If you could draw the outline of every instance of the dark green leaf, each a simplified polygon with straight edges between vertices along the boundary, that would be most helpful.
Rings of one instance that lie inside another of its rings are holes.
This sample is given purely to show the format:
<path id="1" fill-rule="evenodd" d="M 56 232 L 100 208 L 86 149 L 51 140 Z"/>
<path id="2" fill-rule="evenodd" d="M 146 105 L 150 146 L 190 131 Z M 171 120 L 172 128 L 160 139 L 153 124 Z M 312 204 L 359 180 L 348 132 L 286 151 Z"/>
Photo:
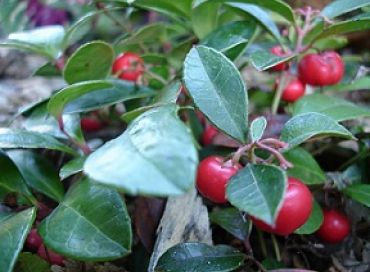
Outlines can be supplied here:
<path id="1" fill-rule="evenodd" d="M 48 57 L 48 58 L 52 59 L 52 56 L 51 56 L 46 52 L 44 50 L 41 46 L 39 46 L 29 43 L 25 41 L 9 40 L 3 40 L 1 41 L 0 42 L 0 47 L 3 47 L 12 48 L 28 52 L 37 54 Z"/>
<path id="2" fill-rule="evenodd" d="M 285 173 L 280 168 L 270 165 L 257 165 L 249 164 L 233 176 L 227 186 L 226 193 L 227 198 L 232 205 L 269 224 L 274 224 L 277 215 L 282 204 L 283 197 L 287 187 L 287 178 Z"/>
<path id="3" fill-rule="evenodd" d="M 369 88 L 370 84 L 370 78 L 369 76 L 365 76 L 360 78 L 359 78 L 352 81 L 348 83 L 343 83 L 337 84 L 333 86 L 329 86 L 324 88 L 324 91 L 343 92 L 360 90 L 364 90 Z"/>
<path id="4" fill-rule="evenodd" d="M 344 47 L 348 44 L 348 40 L 346 37 L 340 36 L 336 36 L 334 35 L 323 39 L 321 39 L 315 42 L 312 47 L 315 48 L 316 48 L 320 51 L 324 51 L 330 49 L 340 49 Z"/>
<path id="5" fill-rule="evenodd" d="M 58 174 L 51 162 L 42 156 L 38 154 L 28 150 L 14 150 L 7 153 L 14 163 L 15 163 L 27 184 L 34 189 L 50 197 L 58 202 L 62 200 L 64 195 L 64 189 L 59 179 Z"/>
<path id="6" fill-rule="evenodd" d="M 35 29 L 22 32 L 11 33 L 8 38 L 9 42 L 20 42 L 35 46 L 41 49 L 40 54 L 41 52 L 45 55 L 53 59 L 57 59 L 61 55 L 62 45 L 63 40 L 65 32 L 63 27 L 59 25 L 55 25 L 51 26 L 46 26 L 40 27 Z"/>
<path id="7" fill-rule="evenodd" d="M 181 87 L 181 82 L 177 81 L 169 85 L 155 97 L 155 102 L 158 103 L 176 103 L 178 97 L 180 93 Z"/>
<path id="8" fill-rule="evenodd" d="M 349 186 L 344 189 L 344 193 L 348 196 L 357 201 L 363 204 L 368 207 L 370 207 L 370 185 L 368 184 L 354 184 Z"/>
<path id="9" fill-rule="evenodd" d="M 232 3 L 227 3 L 228 6 L 232 7 L 247 13 L 250 17 L 251 16 L 269 32 L 273 35 L 273 37 L 280 42 L 282 39 L 279 30 L 277 26 L 269 14 L 258 6 L 250 4 L 238 3 L 230 2 Z"/>
<path id="10" fill-rule="evenodd" d="M 243 215 L 238 209 L 234 208 L 225 208 L 225 209 L 213 211 L 210 215 L 210 220 L 214 223 L 220 226 L 227 231 L 233 235 L 237 238 L 244 241 L 248 235 L 249 231 L 249 222 L 245 219 Z"/>
<path id="11" fill-rule="evenodd" d="M 255 142 L 261 139 L 263 135 L 267 125 L 267 121 L 265 117 L 258 117 L 252 121 L 250 128 L 250 138 L 251 142 Z"/>
<path id="12" fill-rule="evenodd" d="M 61 180 L 63 180 L 73 175 L 83 171 L 83 165 L 86 159 L 86 157 L 78 157 L 68 162 L 60 169 L 59 176 Z"/>
<path id="13" fill-rule="evenodd" d="M 285 57 L 280 57 L 273 54 L 269 51 L 263 50 L 256 50 L 251 56 L 251 62 L 254 67 L 259 71 L 263 71 L 269 69 L 274 66 L 281 63 L 286 62 L 290 60 L 296 56 L 293 54 L 289 56 Z"/>
<path id="14" fill-rule="evenodd" d="M 200 39 L 204 38 L 207 35 L 217 27 L 218 19 L 218 15 L 220 4 L 218 3 L 213 2 L 209 2 L 196 8 L 192 10 L 191 16 L 193 28 L 195 33 L 198 37 Z"/>
<path id="15" fill-rule="evenodd" d="M 192 138 L 187 128 L 177 117 L 177 106 L 171 105 L 152 109 L 146 112 L 132 122 L 124 133 L 119 137 L 105 144 L 89 156 L 84 167 L 84 171 L 93 179 L 103 184 L 115 186 L 119 189 L 131 194 L 143 193 L 142 194 L 163 196 L 170 195 L 179 195 L 184 193 L 193 187 L 198 160 L 196 150 L 192 141 Z"/>
<path id="16" fill-rule="evenodd" d="M 33 76 L 54 77 L 58 77 L 61 76 L 61 71 L 53 64 L 49 62 L 45 64 L 37 69 L 33 74 Z"/>
<path id="17" fill-rule="evenodd" d="M 50 266 L 47 262 L 37 255 L 29 252 L 24 252 L 20 254 L 16 264 L 15 271 L 20 272 L 50 272 Z"/>
<path id="18" fill-rule="evenodd" d="M 63 255 L 80 260 L 93 261 L 99 261 L 116 259 L 128 254 L 130 251 L 132 237 L 130 219 L 127 212 L 125 204 L 119 194 L 114 190 L 91 183 L 89 180 L 85 179 L 75 184 L 68 192 L 65 198 L 55 210 L 42 223 L 39 227 L 39 232 L 43 239 L 46 245 L 55 251 Z"/>
<path id="19" fill-rule="evenodd" d="M 169 16 L 173 18 L 183 17 L 188 18 L 190 17 L 191 5 L 192 0 L 173 1 L 169 0 L 155 0 L 157 1 L 149 0 L 135 0 L 134 5 L 138 6 L 145 9 L 157 11 L 157 12 L 162 13 Z"/>
<path id="20" fill-rule="evenodd" d="M 311 154 L 302 148 L 298 147 L 290 150 L 284 153 L 284 157 L 295 166 L 292 168 L 288 169 L 287 174 L 292 177 L 296 178 L 302 181 L 306 184 L 322 184 L 326 179 L 325 174 Z"/>
<path id="21" fill-rule="evenodd" d="M 262 0 L 218 0 L 221 2 L 226 2 L 244 3 L 253 4 L 270 10 L 275 12 L 279 14 L 289 21 L 291 22 L 295 22 L 294 12 L 293 11 L 291 7 L 286 3 L 282 1 L 278 0 L 268 0 L 270 1 Z M 193 7 L 196 7 L 204 3 L 211 1 L 212 0 L 195 0 L 193 3 Z"/>
<path id="22" fill-rule="evenodd" d="M 5 272 L 12 272 L 18 256 L 22 249 L 28 233 L 30 230 L 36 215 L 36 208 L 30 208 L 17 214 L 12 215 L 4 218 L 0 221 L 0 251 L 2 255 L 0 259 L 0 271 Z"/>
<path id="23" fill-rule="evenodd" d="M 347 139 L 354 139 L 354 136 L 345 128 L 339 124 L 332 118 L 320 113 L 309 112 L 301 114 L 295 116 L 286 123 L 283 128 L 281 134 L 281 140 L 289 144 L 290 148 L 294 147 L 300 144 L 313 137 L 318 136 L 332 136 L 341 137 Z"/>
<path id="24" fill-rule="evenodd" d="M 42 148 L 56 150 L 74 155 L 76 154 L 76 151 L 57 140 L 53 137 L 49 135 L 41 133 L 34 132 L 21 130 L 0 129 L 0 148 Z"/>
<path id="25" fill-rule="evenodd" d="M 244 50 L 248 44 L 249 40 L 251 39 L 255 32 L 256 28 L 256 24 L 252 21 L 234 21 L 218 28 L 212 32 L 206 37 L 201 41 L 201 44 L 215 49 L 223 53 L 231 59 L 236 59 Z"/>
<path id="26" fill-rule="evenodd" d="M 370 110 L 367 109 L 354 104 L 348 101 L 336 97 L 319 94 L 313 94 L 311 95 L 305 96 L 297 101 L 294 105 L 293 114 L 298 115 L 304 113 L 312 112 L 316 112 L 324 114 L 338 121 L 342 121 L 354 119 L 365 116 L 370 116 Z"/>
<path id="27" fill-rule="evenodd" d="M 184 81 L 187 89 L 193 98 L 195 103 L 214 125 L 232 137 L 242 142 L 246 142 L 248 120 L 247 116 L 248 112 L 248 100 L 245 83 L 239 72 L 230 60 L 229 60 L 222 54 L 214 49 L 203 46 L 199 46 L 193 48 L 187 56 L 184 65 Z"/>
<path id="28" fill-rule="evenodd" d="M 196 243 L 182 243 L 184 244 L 179 244 L 171 248 L 162 255 L 158 261 L 155 271 L 158 272 L 186 272 L 191 271 L 214 272 L 221 272 L 233 271 L 242 265 L 245 257 L 242 253 L 231 247 L 225 245 L 211 246 L 206 244 Z"/>
<path id="29" fill-rule="evenodd" d="M 347 13 L 356 9 L 370 5 L 370 4 L 369 0 L 338 0 L 332 2 L 326 6 L 325 7 L 321 12 L 321 15 L 326 17 L 330 19 L 336 17 L 345 13 Z"/>
<path id="30" fill-rule="evenodd" d="M 310 216 L 304 225 L 299 228 L 294 232 L 297 234 L 307 235 L 313 233 L 319 229 L 323 221 L 323 213 L 321 208 L 319 204 L 315 201 L 314 200 L 312 211 Z"/>
<path id="31" fill-rule="evenodd" d="M 111 69 L 114 58 L 114 53 L 113 49 L 109 44 L 102 41 L 94 41 L 85 44 L 78 48 L 74 53 L 68 60 L 65 67 L 63 72 L 64 78 L 67 83 L 71 84 L 83 81 L 92 80 L 104 79 L 111 74 Z"/>
<path id="32" fill-rule="evenodd" d="M 17 167 L 7 155 L 0 150 L 0 187 L 5 193 L 13 192 L 21 194 L 29 198 L 34 202 L 37 200 L 32 196 L 32 194 L 28 188 L 25 181 L 19 171 Z"/>

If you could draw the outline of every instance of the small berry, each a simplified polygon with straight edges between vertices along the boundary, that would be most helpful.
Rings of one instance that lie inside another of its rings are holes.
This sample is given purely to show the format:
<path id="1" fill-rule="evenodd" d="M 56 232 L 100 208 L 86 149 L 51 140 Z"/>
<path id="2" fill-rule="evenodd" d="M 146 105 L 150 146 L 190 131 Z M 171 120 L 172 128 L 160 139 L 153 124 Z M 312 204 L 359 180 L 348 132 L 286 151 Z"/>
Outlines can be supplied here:
<path id="1" fill-rule="evenodd" d="M 321 226 L 317 232 L 318 236 L 323 240 L 329 243 L 337 243 L 343 241 L 348 235 L 350 231 L 350 223 L 346 215 L 341 212 L 337 210 L 324 210 L 324 218 L 323 222 Z"/>
<path id="2" fill-rule="evenodd" d="M 114 75 L 118 75 L 118 77 L 124 80 L 130 81 L 134 81 L 136 82 L 140 76 L 144 73 L 145 68 L 143 59 L 137 55 L 131 52 L 127 52 L 122 54 L 117 57 L 113 64 L 112 71 Z"/>

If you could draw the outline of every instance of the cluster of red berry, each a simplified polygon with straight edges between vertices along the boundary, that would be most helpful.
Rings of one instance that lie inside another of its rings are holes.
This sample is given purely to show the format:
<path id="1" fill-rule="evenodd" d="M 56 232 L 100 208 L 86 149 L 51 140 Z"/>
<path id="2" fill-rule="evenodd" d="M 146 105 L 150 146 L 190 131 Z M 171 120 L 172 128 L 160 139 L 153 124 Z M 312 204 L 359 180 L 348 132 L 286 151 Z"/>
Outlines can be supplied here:
<path id="1" fill-rule="evenodd" d="M 279 235 L 285 236 L 290 234 L 303 225 L 307 221 L 311 214 L 313 202 L 313 198 L 311 193 L 307 186 L 299 180 L 291 177 L 288 177 L 288 187 L 274 226 L 269 225 L 262 221 L 254 217 L 250 217 L 255 226 L 262 230 Z M 197 175 L 197 187 L 199 192 L 206 198 L 215 203 L 221 204 L 228 202 L 225 196 L 226 190 L 226 186 L 231 177 L 237 173 L 243 166 L 239 164 L 233 164 L 231 160 L 225 162 L 223 157 L 218 156 L 209 156 L 199 163 Z M 345 215 L 339 211 L 335 210 L 324 210 L 324 220 L 317 234 L 325 241 L 332 243 L 341 242 L 349 233 L 350 229 L 350 225 L 349 221 Z"/>
<path id="2" fill-rule="evenodd" d="M 311 53 L 304 56 L 298 63 L 298 76 L 290 74 L 290 79 L 284 88 L 282 94 L 281 99 L 287 102 L 294 102 L 305 94 L 306 83 L 313 86 L 327 86 L 336 84 L 342 80 L 344 73 L 344 64 L 340 55 L 333 51 L 328 51 L 320 54 L 315 54 Z M 284 52 L 283 48 L 279 46 L 276 46 L 270 49 L 272 54 L 282 57 L 286 56 L 290 52 Z M 290 66 L 289 63 L 281 63 L 271 68 L 271 70 L 279 72 L 287 70 Z"/>

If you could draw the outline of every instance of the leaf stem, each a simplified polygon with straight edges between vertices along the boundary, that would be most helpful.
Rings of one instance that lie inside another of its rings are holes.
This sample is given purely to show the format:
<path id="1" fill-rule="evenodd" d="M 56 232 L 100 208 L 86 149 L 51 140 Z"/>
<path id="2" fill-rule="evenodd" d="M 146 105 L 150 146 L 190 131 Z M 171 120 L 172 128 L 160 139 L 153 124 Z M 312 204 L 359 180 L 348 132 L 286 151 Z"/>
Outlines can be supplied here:
<path id="1" fill-rule="evenodd" d="M 288 77 L 289 77 L 287 73 L 283 72 L 278 83 L 278 86 L 276 91 L 275 94 L 271 110 L 272 114 L 275 115 L 277 114 L 278 107 L 280 103 L 281 97 L 284 89 L 288 82 Z"/>
<path id="2" fill-rule="evenodd" d="M 272 241 L 275 253 L 276 258 L 278 262 L 281 262 L 281 256 L 279 246 L 275 235 L 273 234 L 271 234 Z"/>

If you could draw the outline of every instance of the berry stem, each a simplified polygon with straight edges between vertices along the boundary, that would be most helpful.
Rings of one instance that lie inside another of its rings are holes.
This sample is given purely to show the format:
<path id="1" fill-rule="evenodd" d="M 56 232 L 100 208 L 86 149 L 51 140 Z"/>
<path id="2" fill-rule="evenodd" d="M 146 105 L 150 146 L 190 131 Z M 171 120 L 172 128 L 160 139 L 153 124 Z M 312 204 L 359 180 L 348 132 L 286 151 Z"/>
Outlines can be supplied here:
<path id="1" fill-rule="evenodd" d="M 281 262 L 282 258 L 281 260 L 281 256 L 279 246 L 275 235 L 273 234 L 271 234 L 272 241 L 275 254 L 276 258 L 278 262 Z"/>
<path id="2" fill-rule="evenodd" d="M 291 168 L 294 166 L 288 161 L 287 161 L 281 153 L 275 149 L 260 142 L 258 142 L 257 141 L 256 146 L 260 148 L 268 151 L 274 155 L 279 161 L 280 165 L 283 169 Z"/>
<path id="3" fill-rule="evenodd" d="M 274 98 L 272 105 L 271 111 L 273 115 L 276 115 L 283 91 L 287 84 L 289 75 L 287 73 L 283 72 L 279 81 L 277 90 L 276 90 Z"/>

